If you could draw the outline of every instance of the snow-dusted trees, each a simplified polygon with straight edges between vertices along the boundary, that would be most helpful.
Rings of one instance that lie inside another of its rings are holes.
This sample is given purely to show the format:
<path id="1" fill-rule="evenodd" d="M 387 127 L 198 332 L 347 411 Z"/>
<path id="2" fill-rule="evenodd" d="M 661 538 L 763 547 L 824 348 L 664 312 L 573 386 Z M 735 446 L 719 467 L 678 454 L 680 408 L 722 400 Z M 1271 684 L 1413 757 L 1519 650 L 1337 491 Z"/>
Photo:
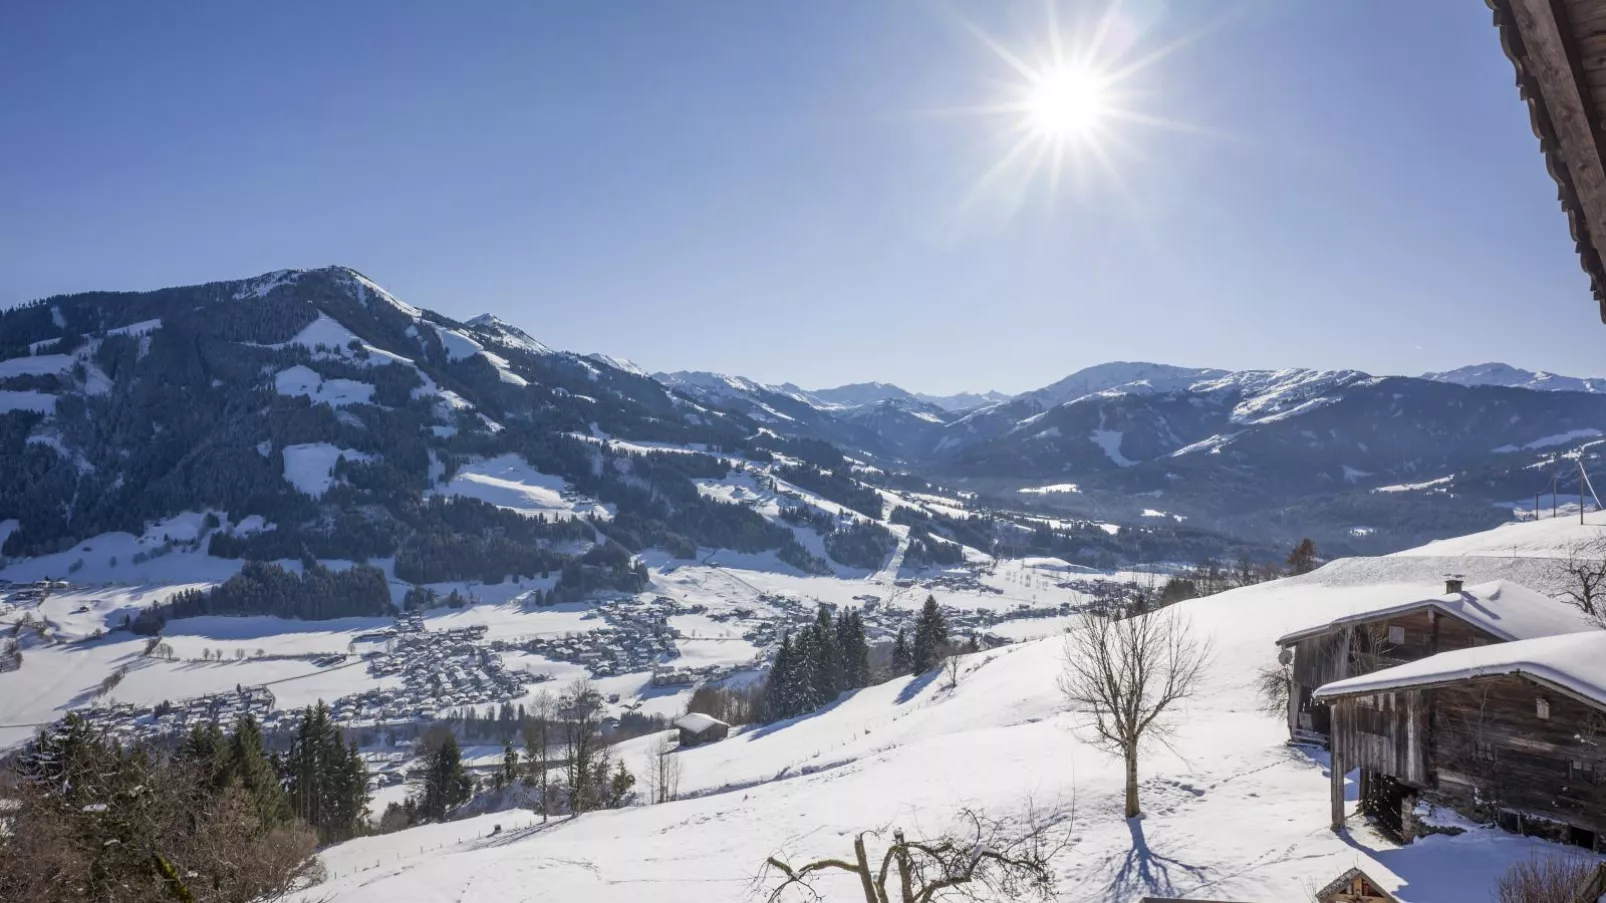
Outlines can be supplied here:
<path id="1" fill-rule="evenodd" d="M 813 885 L 824 875 L 835 871 L 857 876 L 865 903 L 928 903 L 941 900 L 1050 899 L 1054 893 L 1053 859 L 1070 845 L 1069 820 L 1050 819 L 1031 807 L 1019 818 L 995 819 L 971 808 L 962 811 L 955 830 L 933 839 L 909 839 L 901 829 L 893 829 L 877 860 L 873 860 L 867 839 L 883 841 L 886 831 L 864 831 L 854 837 L 851 859 L 823 858 L 794 866 L 778 855 L 769 857 L 757 883 L 765 885 L 779 877 L 768 898 L 772 903 L 789 898 L 789 892 L 816 900 L 824 897 Z"/>
<path id="2" fill-rule="evenodd" d="M 1187 621 L 1172 610 L 1118 620 L 1086 613 L 1066 637 L 1059 687 L 1073 709 L 1091 716 L 1094 739 L 1124 758 L 1126 784 L 1125 817 L 1132 818 L 1141 814 L 1138 796 L 1138 757 L 1145 742 L 1162 736 L 1168 727 L 1165 717 L 1174 706 L 1194 694 L 1210 655 L 1209 645 L 1195 638 Z"/>

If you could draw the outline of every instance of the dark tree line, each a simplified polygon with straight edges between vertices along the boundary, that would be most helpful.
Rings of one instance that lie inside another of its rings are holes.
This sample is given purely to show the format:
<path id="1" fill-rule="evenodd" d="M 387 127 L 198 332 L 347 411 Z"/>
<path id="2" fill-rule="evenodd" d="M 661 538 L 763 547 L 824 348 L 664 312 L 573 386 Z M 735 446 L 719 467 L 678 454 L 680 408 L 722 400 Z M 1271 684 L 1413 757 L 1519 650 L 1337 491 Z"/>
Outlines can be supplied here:
<path id="1" fill-rule="evenodd" d="M 184 590 L 166 602 L 141 611 L 131 625 L 134 632 L 153 636 L 169 619 L 213 615 L 262 615 L 313 620 L 360 616 L 385 616 L 393 613 L 388 584 L 382 570 L 361 564 L 343 571 L 334 571 L 313 561 L 305 562 L 300 575 L 272 563 L 246 562 L 240 573 L 210 590 Z"/>
<path id="2" fill-rule="evenodd" d="M 829 609 L 821 605 L 814 623 L 796 633 L 784 635 L 770 670 L 764 692 L 765 715 L 772 720 L 796 717 L 835 701 L 842 692 L 859 689 L 871 683 L 868 643 L 862 618 L 856 609 L 846 609 L 833 620 Z"/>

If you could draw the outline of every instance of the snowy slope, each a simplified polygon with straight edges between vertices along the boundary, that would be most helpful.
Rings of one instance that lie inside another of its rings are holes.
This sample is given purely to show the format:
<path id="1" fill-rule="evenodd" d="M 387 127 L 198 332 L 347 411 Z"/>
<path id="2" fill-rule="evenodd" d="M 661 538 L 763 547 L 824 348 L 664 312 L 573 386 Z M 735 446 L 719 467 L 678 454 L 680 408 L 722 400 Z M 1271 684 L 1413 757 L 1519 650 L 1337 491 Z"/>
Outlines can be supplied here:
<path id="1" fill-rule="evenodd" d="M 1143 820 L 1120 819 L 1120 763 L 1088 744 L 1083 722 L 1066 712 L 1053 684 L 1060 667 L 1061 641 L 1051 638 L 968 656 L 957 689 L 929 675 L 868 688 L 809 718 L 737 733 L 725 742 L 677 753 L 684 772 L 681 802 L 594 814 L 541 826 L 527 814 L 507 813 L 345 843 L 324 853 L 333 877 L 305 899 L 412 901 L 518 898 L 529 887 L 558 899 L 698 901 L 747 899 L 762 859 L 779 851 L 796 858 L 843 855 L 854 831 L 891 824 L 922 833 L 940 830 L 966 805 L 1003 815 L 1028 800 L 1074 818 L 1076 843 L 1057 864 L 1060 888 L 1067 900 L 1135 901 L 1148 894 L 1254 901 L 1295 901 L 1350 866 L 1360 866 L 1408 902 L 1481 899 L 1506 865 L 1545 849 L 1546 845 L 1486 828 L 1397 848 L 1355 819 L 1346 840 L 1326 830 L 1328 784 L 1322 760 L 1287 746 L 1282 721 L 1256 712 L 1251 684 L 1255 667 L 1272 661 L 1276 635 L 1354 609 L 1437 593 L 1443 558 L 1405 557 L 1338 562 L 1314 573 L 1189 602 L 1169 611 L 1188 618 L 1215 646 L 1206 687 L 1179 718 L 1173 741 L 1148 753 L 1142 767 Z M 827 883 L 828 899 L 854 899 L 852 882 Z M 649 740 L 620 747 L 626 762 L 638 762 Z"/>

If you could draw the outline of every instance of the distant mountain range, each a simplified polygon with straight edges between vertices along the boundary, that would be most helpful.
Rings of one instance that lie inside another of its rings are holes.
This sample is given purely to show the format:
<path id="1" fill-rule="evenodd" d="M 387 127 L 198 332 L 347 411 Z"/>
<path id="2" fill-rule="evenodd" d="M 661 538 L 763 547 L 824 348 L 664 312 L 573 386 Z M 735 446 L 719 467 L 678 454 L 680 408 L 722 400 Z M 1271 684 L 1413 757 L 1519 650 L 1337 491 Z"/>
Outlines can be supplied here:
<path id="1" fill-rule="evenodd" d="M 491 313 L 460 321 L 408 305 L 353 269 L 330 267 L 152 292 L 66 295 L 0 312 L 0 453 L 11 466 L 0 477 L 0 537 L 6 554 L 41 554 L 106 530 L 126 530 L 186 510 L 223 510 L 237 527 L 252 515 L 281 526 L 278 540 L 249 540 L 294 558 L 304 546 L 346 558 L 402 554 L 426 528 L 415 507 L 464 463 L 512 453 L 608 504 L 625 505 L 633 543 L 742 541 L 760 549 L 777 538 L 676 510 L 695 501 L 695 468 L 646 470 L 624 458 L 605 468 L 597 463 L 599 437 L 765 455 L 854 462 L 852 480 L 916 486 L 929 481 L 979 494 L 980 505 L 1107 522 L 1168 521 L 1274 546 L 1309 533 L 1333 551 L 1380 552 L 1494 525 L 1549 483 L 1567 454 L 1594 465 L 1606 424 L 1606 382 L 1485 364 L 1411 377 L 1306 369 L 1232 371 L 1141 362 L 1099 363 L 1031 392 L 931 396 L 876 381 L 816 390 L 701 371 L 650 374 L 620 357 L 559 351 Z M 317 482 L 297 481 L 297 460 L 327 456 Z M 357 524 L 387 505 L 406 527 Z"/>

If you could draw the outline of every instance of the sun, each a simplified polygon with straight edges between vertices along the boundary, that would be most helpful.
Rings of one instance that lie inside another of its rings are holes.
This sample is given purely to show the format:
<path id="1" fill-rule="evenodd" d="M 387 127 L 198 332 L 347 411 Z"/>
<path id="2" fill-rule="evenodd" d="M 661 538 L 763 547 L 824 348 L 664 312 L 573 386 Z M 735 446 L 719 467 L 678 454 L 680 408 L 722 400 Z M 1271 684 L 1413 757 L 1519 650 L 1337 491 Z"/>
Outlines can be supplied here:
<path id="1" fill-rule="evenodd" d="M 1098 73 L 1086 68 L 1060 66 L 1037 75 L 1024 104 L 1026 126 L 1035 136 L 1056 141 L 1091 138 L 1103 124 L 1110 110 L 1110 99 L 1107 80 Z"/>

